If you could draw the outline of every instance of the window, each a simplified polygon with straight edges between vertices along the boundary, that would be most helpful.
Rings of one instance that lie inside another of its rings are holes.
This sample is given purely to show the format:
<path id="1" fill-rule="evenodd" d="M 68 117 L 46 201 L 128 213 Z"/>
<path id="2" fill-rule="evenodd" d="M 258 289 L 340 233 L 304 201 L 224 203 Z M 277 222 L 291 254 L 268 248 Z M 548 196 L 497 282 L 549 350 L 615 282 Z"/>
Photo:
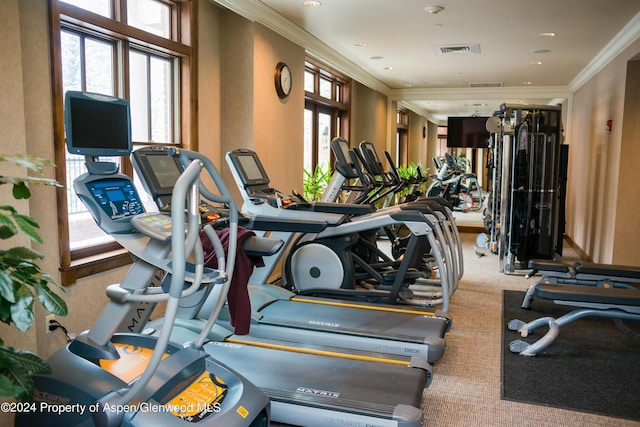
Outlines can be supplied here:
<path id="1" fill-rule="evenodd" d="M 348 110 L 349 80 L 323 65 L 308 60 L 305 65 L 304 85 L 305 91 L 304 134 L 304 169 L 311 172 L 318 166 L 325 168 L 333 163 L 330 143 L 332 139 L 338 136 L 348 137 Z"/>
<path id="2" fill-rule="evenodd" d="M 107 235 L 98 228 L 84 206 L 74 195 L 72 183 L 77 176 L 85 172 L 84 157 L 67 154 L 64 138 L 63 109 L 64 95 L 69 89 L 100 93 L 127 99 L 131 102 L 133 143 L 138 145 L 155 143 L 181 145 L 194 149 L 188 138 L 191 118 L 189 106 L 195 92 L 190 80 L 191 48 L 183 40 L 189 40 L 190 2 L 168 0 L 50 0 L 55 126 L 56 164 L 67 166 L 56 170 L 58 182 L 66 182 L 66 190 L 58 193 L 58 207 L 62 280 L 63 284 L 73 283 L 77 278 L 129 262 L 129 256 Z M 127 158 L 109 159 L 119 163 L 123 173 L 133 174 Z"/>
<path id="3" fill-rule="evenodd" d="M 409 115 L 407 111 L 403 109 L 398 109 L 397 114 L 397 121 L 396 144 L 396 157 L 395 161 L 397 165 L 408 165 L 408 129 Z"/>

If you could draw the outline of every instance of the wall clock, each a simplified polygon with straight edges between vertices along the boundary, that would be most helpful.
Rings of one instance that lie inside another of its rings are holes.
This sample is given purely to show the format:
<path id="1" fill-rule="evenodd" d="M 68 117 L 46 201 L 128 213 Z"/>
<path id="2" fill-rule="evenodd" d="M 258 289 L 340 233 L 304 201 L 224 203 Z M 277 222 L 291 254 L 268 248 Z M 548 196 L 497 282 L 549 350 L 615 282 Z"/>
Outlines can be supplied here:
<path id="1" fill-rule="evenodd" d="M 290 94 L 292 87 L 292 74 L 290 68 L 284 62 L 279 62 L 276 67 L 275 72 L 275 87 L 277 93 L 280 98 L 286 98 Z"/>

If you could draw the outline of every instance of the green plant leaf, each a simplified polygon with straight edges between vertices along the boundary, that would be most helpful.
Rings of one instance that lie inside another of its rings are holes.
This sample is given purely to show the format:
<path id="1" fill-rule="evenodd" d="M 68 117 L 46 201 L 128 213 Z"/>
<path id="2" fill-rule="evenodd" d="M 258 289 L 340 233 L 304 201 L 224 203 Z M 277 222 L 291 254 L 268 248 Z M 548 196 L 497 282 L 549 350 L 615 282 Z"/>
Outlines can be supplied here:
<path id="1" fill-rule="evenodd" d="M 46 286 L 46 281 L 44 284 L 42 283 L 37 284 L 35 287 L 38 298 L 43 307 L 51 313 L 62 316 L 67 316 L 67 308 L 66 304 L 62 298 Z"/>
<path id="2" fill-rule="evenodd" d="M 38 259 L 44 259 L 44 255 L 39 252 L 29 248 L 23 247 L 15 247 L 6 251 L 7 256 L 10 256 L 17 259 L 25 259 L 29 260 Z"/>
<path id="3" fill-rule="evenodd" d="M 32 325 L 34 317 L 33 312 L 33 304 L 34 300 L 33 295 L 26 287 L 22 286 L 17 293 L 17 301 L 11 305 L 10 312 L 11 310 L 11 319 L 18 330 L 24 332 Z"/>
<path id="4" fill-rule="evenodd" d="M 36 220 L 29 216 L 17 213 L 13 214 L 14 220 L 21 222 L 19 223 L 21 224 L 25 224 L 31 227 L 35 228 L 39 228 L 39 226 Z"/>
<path id="5" fill-rule="evenodd" d="M 22 232 L 30 238 L 38 243 L 42 243 L 42 240 L 36 230 L 39 226 L 35 220 L 28 216 L 19 214 L 14 214 L 13 218 L 16 223 Z"/>
<path id="6" fill-rule="evenodd" d="M 58 288 L 64 292 L 66 292 L 64 287 L 58 283 L 56 279 L 48 274 L 49 273 L 41 272 L 39 276 L 45 283 L 46 281 L 48 285 L 54 285 Z"/>
<path id="7" fill-rule="evenodd" d="M 25 182 L 21 181 L 20 182 L 14 183 L 12 192 L 15 199 L 27 199 L 31 197 L 31 193 Z"/>
<path id="8" fill-rule="evenodd" d="M 10 307 L 11 309 L 11 304 L 8 300 L 1 298 L 0 299 L 0 321 L 8 325 L 10 325 L 11 321 L 11 314 Z"/>
<path id="9" fill-rule="evenodd" d="M 21 393 L 21 389 L 15 386 L 8 377 L 0 373 L 0 397 L 14 397 Z"/>
<path id="10" fill-rule="evenodd" d="M 57 187 L 60 188 L 64 188 L 64 186 L 59 183 L 54 179 L 47 178 L 43 178 L 28 176 L 22 179 L 25 183 L 32 184 L 51 186 Z"/>
<path id="11" fill-rule="evenodd" d="M 50 366 L 36 354 L 25 350 L 16 350 L 13 348 L 0 345 L 0 359 L 1 363 L 0 376 L 0 394 L 7 396 L 13 396 L 22 401 L 30 401 L 33 399 L 34 385 L 30 374 L 47 374 L 51 372 Z"/>
<path id="12" fill-rule="evenodd" d="M 13 362 L 2 371 L 14 385 L 17 389 L 14 395 L 18 400 L 23 401 L 32 400 L 33 396 L 34 386 L 33 381 L 28 371 L 18 363 Z"/>
<path id="13" fill-rule="evenodd" d="M 18 229 L 12 219 L 12 217 L 4 214 L 0 211 L 0 238 L 5 239 L 9 238 L 18 233 Z"/>
<path id="14" fill-rule="evenodd" d="M 13 303 L 16 301 L 16 297 L 12 279 L 10 277 L 4 270 L 0 272 L 0 296 L 11 303 Z"/>
<path id="15" fill-rule="evenodd" d="M 17 228 L 13 227 L 9 227 L 5 225 L 0 225 L 0 239 L 7 239 L 13 236 L 17 233 Z"/>
<path id="16" fill-rule="evenodd" d="M 317 165 L 312 174 L 309 170 L 303 170 L 304 175 L 303 182 L 303 190 L 305 198 L 310 201 L 316 201 L 320 199 L 331 179 L 331 170 L 330 165 Z"/>
<path id="17" fill-rule="evenodd" d="M 31 287 L 35 289 L 40 303 L 49 311 L 58 315 L 66 315 L 67 309 L 65 302 L 49 288 L 49 284 L 60 286 L 52 276 L 42 272 L 39 266 L 32 261 L 45 258 L 41 253 L 26 247 L 14 247 L 6 250 L 0 250 L 0 321 L 9 325 L 13 322 L 17 329 L 24 332 L 33 324 L 34 316 L 33 312 L 34 296 Z M 33 399 L 34 386 L 30 373 L 50 373 L 48 365 L 35 354 L 27 351 L 5 347 L 0 338 L 0 396 L 12 397 L 25 401 Z M 0 205 L 0 238 L 7 239 L 21 232 L 34 241 L 42 243 L 38 230 L 39 224 L 29 216 L 18 213 L 14 207 L 9 205 Z M 16 199 L 27 199 L 32 196 L 28 185 L 34 184 L 63 187 L 52 178 L 0 176 L 0 184 L 12 184 L 12 196 Z M 42 173 L 43 167 L 52 165 L 51 161 L 28 155 L 0 155 L 0 162 L 7 161 L 35 172 Z"/>
<path id="18" fill-rule="evenodd" d="M 30 154 L 22 155 L 24 154 L 16 154 L 12 155 L 0 155 L 0 161 L 8 161 L 17 165 L 42 174 L 43 167 L 52 166 L 53 164 L 50 160 L 34 156 Z"/>
<path id="19" fill-rule="evenodd" d="M 28 372 L 35 374 L 47 374 L 51 372 L 49 365 L 35 353 L 25 350 L 16 350 L 11 347 L 0 346 L 0 352 L 3 358 L 10 360 L 14 364 L 18 365 Z"/>

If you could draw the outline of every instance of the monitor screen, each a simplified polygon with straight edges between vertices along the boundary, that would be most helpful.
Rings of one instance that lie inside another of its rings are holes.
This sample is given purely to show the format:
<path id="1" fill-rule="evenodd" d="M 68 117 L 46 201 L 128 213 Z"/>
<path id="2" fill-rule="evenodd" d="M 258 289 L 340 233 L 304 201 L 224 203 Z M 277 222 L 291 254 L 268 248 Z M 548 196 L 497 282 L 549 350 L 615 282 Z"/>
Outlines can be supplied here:
<path id="1" fill-rule="evenodd" d="M 154 176 L 160 188 L 173 188 L 182 171 L 181 165 L 176 162 L 177 159 L 170 157 L 166 155 L 162 156 L 154 155 L 156 156 L 148 156 L 147 159 L 151 166 L 151 170 L 154 172 Z"/>
<path id="2" fill-rule="evenodd" d="M 111 96 L 75 91 L 68 91 L 65 96 L 65 124 L 67 148 L 68 153 L 89 156 L 121 156 L 128 155 L 131 151 L 131 129 L 130 108 L 129 101 Z"/>
<path id="3" fill-rule="evenodd" d="M 265 185 L 269 184 L 269 179 L 256 153 L 245 149 L 233 150 L 230 157 L 234 166 L 241 178 L 245 186 L 261 185 Z"/>
<path id="4" fill-rule="evenodd" d="M 184 169 L 182 165 L 178 159 L 167 154 L 167 147 L 161 146 L 154 146 L 150 147 L 144 147 L 134 151 L 131 155 L 131 162 L 140 178 L 145 189 L 161 208 L 168 207 L 175 183 Z"/>
<path id="5" fill-rule="evenodd" d="M 99 206 L 108 218 L 115 220 L 135 215 L 144 212 L 144 209 L 131 179 L 117 178 L 106 179 L 94 180 L 86 183 L 86 189 L 91 196 L 95 205 Z"/>
<path id="6" fill-rule="evenodd" d="M 490 134 L 486 128 L 486 124 L 489 117 L 472 116 L 474 117 L 448 117 L 447 142 L 447 147 L 476 148 L 488 148 L 489 144 Z"/>
<path id="7" fill-rule="evenodd" d="M 380 161 L 376 151 L 373 143 L 369 141 L 364 141 L 359 144 L 360 151 L 365 162 L 365 166 L 367 170 L 375 176 L 379 176 L 384 174 L 384 169 Z"/>
<path id="8" fill-rule="evenodd" d="M 336 158 L 336 165 L 335 163 L 336 170 L 346 178 L 351 179 L 358 178 L 358 172 L 355 168 L 354 160 L 352 157 L 349 145 L 346 139 L 337 136 L 331 143 L 332 150 Z"/>
<path id="9" fill-rule="evenodd" d="M 353 167 L 353 161 L 351 156 L 349 144 L 345 139 L 340 137 L 336 137 L 331 143 L 332 150 L 337 159 L 337 163 L 346 166 Z"/>

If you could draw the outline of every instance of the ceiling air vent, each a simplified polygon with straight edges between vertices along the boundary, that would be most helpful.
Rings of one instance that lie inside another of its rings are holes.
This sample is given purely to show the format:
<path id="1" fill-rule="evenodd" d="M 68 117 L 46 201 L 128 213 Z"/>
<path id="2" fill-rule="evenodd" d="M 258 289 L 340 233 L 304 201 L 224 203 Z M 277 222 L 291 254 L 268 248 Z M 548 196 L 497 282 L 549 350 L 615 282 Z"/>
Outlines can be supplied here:
<path id="1" fill-rule="evenodd" d="M 472 82 L 471 84 L 470 82 L 470 87 L 477 88 L 498 88 L 503 86 L 503 82 Z"/>
<path id="2" fill-rule="evenodd" d="M 440 45 L 432 47 L 434 52 L 437 56 L 446 55 L 453 55 L 476 54 L 480 54 L 480 45 L 476 43 L 477 44 L 470 44 L 448 45 Z"/>

